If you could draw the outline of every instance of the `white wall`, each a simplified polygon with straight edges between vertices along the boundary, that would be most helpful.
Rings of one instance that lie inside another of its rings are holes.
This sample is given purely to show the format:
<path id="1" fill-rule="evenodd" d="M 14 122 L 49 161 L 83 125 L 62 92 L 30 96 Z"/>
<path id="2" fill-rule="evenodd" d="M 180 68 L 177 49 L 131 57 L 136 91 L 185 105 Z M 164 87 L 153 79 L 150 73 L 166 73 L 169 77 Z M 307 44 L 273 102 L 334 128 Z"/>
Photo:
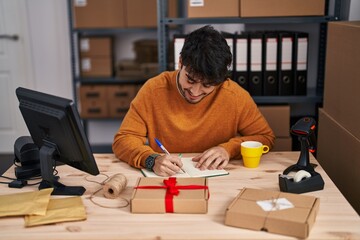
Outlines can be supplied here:
<path id="1" fill-rule="evenodd" d="M 360 0 L 351 0 L 349 12 L 349 20 L 351 21 L 355 21 L 360 20 Z"/>
<path id="2" fill-rule="evenodd" d="M 72 90 L 70 57 L 69 42 L 69 37 L 67 7 L 67 1 L 63 0 L 32 0 L 30 1 L 26 1 L 26 5 L 28 13 L 28 25 L 30 36 L 31 45 L 32 53 L 31 51 L 34 78 L 35 80 L 35 84 L 34 88 L 37 90 L 68 98 L 73 98 Z"/>

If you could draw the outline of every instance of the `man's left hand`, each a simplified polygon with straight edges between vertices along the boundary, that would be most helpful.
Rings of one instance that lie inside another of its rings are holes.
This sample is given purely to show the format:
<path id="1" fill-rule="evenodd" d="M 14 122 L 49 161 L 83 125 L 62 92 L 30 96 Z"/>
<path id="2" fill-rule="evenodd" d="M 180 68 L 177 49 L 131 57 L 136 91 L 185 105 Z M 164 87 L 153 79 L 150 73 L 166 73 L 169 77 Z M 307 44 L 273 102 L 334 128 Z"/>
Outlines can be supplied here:
<path id="1" fill-rule="evenodd" d="M 201 170 L 209 169 L 211 170 L 218 169 L 222 169 L 228 164 L 229 160 L 229 155 L 227 151 L 222 147 L 218 146 L 211 148 L 196 156 L 192 159 L 193 161 L 198 162 L 195 166 Z"/>

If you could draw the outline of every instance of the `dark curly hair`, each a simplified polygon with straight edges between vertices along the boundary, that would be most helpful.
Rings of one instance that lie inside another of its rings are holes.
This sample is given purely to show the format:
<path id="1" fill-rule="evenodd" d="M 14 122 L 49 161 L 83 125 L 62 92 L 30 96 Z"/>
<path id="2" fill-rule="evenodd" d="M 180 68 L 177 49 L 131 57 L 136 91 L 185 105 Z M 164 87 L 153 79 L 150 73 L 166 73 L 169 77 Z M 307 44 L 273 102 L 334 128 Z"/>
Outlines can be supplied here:
<path id="1" fill-rule="evenodd" d="M 209 25 L 206 25 L 186 35 L 184 45 L 180 54 L 182 65 L 186 67 L 186 69 L 194 78 L 199 80 L 204 83 L 211 85 L 218 85 L 225 81 L 227 77 L 229 67 L 232 61 L 232 56 L 230 48 L 222 34 Z"/>

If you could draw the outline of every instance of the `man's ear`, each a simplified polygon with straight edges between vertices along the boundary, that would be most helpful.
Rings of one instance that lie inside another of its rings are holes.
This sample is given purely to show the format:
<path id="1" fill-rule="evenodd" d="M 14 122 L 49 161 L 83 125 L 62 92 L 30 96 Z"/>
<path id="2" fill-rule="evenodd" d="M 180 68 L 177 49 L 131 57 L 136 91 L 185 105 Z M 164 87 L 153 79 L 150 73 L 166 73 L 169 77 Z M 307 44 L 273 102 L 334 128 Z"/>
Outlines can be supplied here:
<path id="1" fill-rule="evenodd" d="M 182 60 L 180 56 L 179 58 L 178 69 L 181 69 L 182 67 Z"/>

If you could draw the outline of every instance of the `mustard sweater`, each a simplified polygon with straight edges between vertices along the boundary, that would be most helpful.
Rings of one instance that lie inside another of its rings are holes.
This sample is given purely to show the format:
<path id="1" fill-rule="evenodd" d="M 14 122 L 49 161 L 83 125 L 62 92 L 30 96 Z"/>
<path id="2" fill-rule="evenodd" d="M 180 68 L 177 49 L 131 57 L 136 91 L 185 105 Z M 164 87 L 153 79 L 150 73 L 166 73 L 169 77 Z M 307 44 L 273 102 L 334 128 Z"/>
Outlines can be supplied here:
<path id="1" fill-rule="evenodd" d="M 114 138 L 112 149 L 116 157 L 137 168 L 144 167 L 145 160 L 150 154 L 163 152 L 156 144 L 154 138 L 158 138 L 170 153 L 200 153 L 214 146 L 223 146 L 227 151 L 231 159 L 240 159 L 240 143 L 247 140 L 259 141 L 272 147 L 275 137 L 267 122 L 258 109 L 250 95 L 235 82 L 227 80 L 197 104 L 190 104 L 180 94 L 176 85 L 177 71 L 165 72 L 147 81 L 142 87 L 132 102 L 130 108 Z"/>

